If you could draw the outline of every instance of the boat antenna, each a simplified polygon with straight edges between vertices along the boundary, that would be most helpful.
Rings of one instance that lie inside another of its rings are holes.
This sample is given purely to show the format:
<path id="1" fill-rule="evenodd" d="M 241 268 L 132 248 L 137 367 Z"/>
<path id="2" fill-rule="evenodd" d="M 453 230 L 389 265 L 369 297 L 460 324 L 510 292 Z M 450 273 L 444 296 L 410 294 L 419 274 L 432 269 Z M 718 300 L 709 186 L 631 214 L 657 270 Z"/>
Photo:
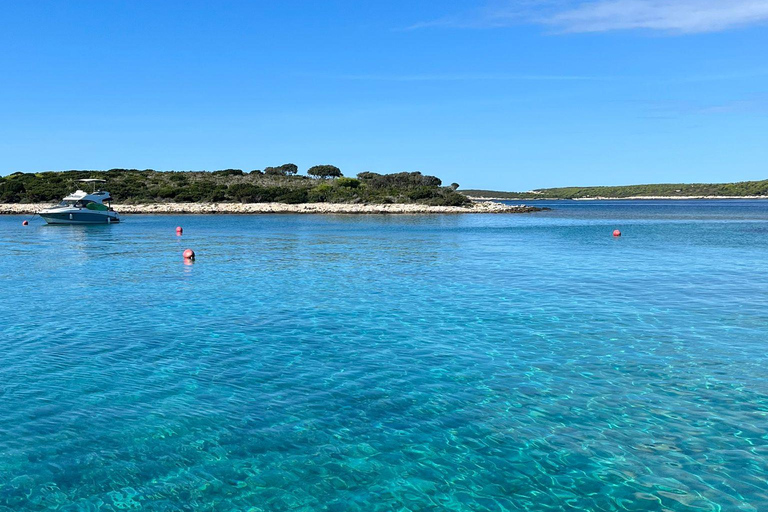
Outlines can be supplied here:
<path id="1" fill-rule="evenodd" d="M 86 183 L 92 183 L 93 187 L 93 193 L 97 192 L 96 191 L 96 183 L 105 183 L 106 181 L 107 180 L 99 179 L 95 179 L 91 178 L 93 179 L 79 179 L 76 181 Z"/>

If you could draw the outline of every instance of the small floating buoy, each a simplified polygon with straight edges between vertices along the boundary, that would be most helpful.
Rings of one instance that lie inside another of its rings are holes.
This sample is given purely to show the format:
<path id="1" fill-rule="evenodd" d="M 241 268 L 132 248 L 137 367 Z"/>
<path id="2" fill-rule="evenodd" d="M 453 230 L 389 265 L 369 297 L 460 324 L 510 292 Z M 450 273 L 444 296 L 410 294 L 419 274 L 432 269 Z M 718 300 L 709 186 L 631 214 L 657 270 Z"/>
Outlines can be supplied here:
<path id="1" fill-rule="evenodd" d="M 192 249 L 187 249 L 183 252 L 183 256 L 185 260 L 194 260 L 195 258 L 195 253 Z"/>
<path id="2" fill-rule="evenodd" d="M 183 231 L 183 228 L 180 226 L 179 225 L 176 229 L 176 234 L 178 235 L 182 235 Z"/>
<path id="3" fill-rule="evenodd" d="M 23 226 L 26 226 L 30 223 L 26 220 L 25 219 L 22 223 Z"/>
<path id="4" fill-rule="evenodd" d="M 613 236 L 616 237 L 620 237 L 622 234 L 620 230 L 617 229 L 613 231 Z"/>

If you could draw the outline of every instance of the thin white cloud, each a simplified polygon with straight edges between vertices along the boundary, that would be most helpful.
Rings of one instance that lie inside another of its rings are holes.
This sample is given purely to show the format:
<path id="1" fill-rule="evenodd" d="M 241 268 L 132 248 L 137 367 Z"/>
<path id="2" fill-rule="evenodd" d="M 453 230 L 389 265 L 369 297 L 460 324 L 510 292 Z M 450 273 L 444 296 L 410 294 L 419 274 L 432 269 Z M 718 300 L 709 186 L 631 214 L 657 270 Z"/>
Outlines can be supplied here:
<path id="1" fill-rule="evenodd" d="M 497 74 L 490 73 L 486 74 L 372 74 L 348 75 L 341 77 L 347 80 L 370 81 L 415 82 L 439 81 L 443 82 L 450 81 L 576 81 L 599 80 L 610 80 L 612 77 L 585 76 L 579 75 L 539 75 Z"/>
<path id="2" fill-rule="evenodd" d="M 474 13 L 415 24 L 409 28 L 414 29 L 439 26 L 469 28 L 487 28 L 504 27 L 525 24 L 536 24 L 550 27 L 558 32 L 575 33 L 603 32 L 621 30 L 647 30 L 681 34 L 713 32 L 748 26 L 768 23 L 768 0 L 517 0 L 492 3 Z"/>
<path id="3" fill-rule="evenodd" d="M 318 75 L 301 73 L 296 76 L 303 78 L 320 78 L 352 81 L 371 82 L 453 82 L 486 81 L 533 82 L 537 81 L 568 82 L 588 81 L 597 82 L 615 82 L 628 81 L 634 83 L 642 82 L 652 84 L 689 83 L 739 80 L 754 78 L 762 78 L 768 76 L 768 69 L 762 68 L 749 70 L 726 72 L 718 74 L 685 75 L 660 77 L 636 75 L 612 75 L 564 74 L 532 74 L 494 73 L 397 73 L 384 74 L 367 73 L 340 75 Z"/>
<path id="4" fill-rule="evenodd" d="M 433 20 L 416 23 L 406 28 L 408 30 L 435 27 L 468 28 L 489 28 L 504 27 L 529 22 L 535 17 L 541 16 L 545 12 L 555 12 L 559 8 L 560 10 L 573 5 L 573 0 L 491 0 L 488 4 L 481 8 L 471 12 L 458 15 L 450 15 Z"/>
<path id="5" fill-rule="evenodd" d="M 768 101 L 764 98 L 752 98 L 735 99 L 718 103 L 704 103 L 677 101 L 646 105 L 644 118 L 653 119 L 674 119 L 692 116 L 727 115 L 741 115 L 746 114 L 754 116 L 764 116 L 768 110 Z"/>
<path id="6" fill-rule="evenodd" d="M 768 0 L 600 0 L 602 1 L 584 3 L 573 9 L 563 11 L 541 21 L 567 32 L 600 32 L 618 30 L 642 29 L 681 33 L 691 33 L 714 32 L 768 21 Z"/>

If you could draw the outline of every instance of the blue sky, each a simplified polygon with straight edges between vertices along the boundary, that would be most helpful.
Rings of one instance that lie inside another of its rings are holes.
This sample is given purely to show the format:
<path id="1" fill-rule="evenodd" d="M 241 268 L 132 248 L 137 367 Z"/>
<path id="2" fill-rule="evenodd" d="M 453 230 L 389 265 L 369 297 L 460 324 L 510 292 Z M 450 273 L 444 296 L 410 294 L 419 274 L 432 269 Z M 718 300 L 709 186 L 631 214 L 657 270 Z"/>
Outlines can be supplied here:
<path id="1" fill-rule="evenodd" d="M 518 190 L 552 186 L 768 179 L 768 0 L 456 0 L 324 1 L 37 1 L 29 2 L 0 1 L 0 172 L 126 167 L 165 170 L 240 168 L 247 170 L 293 161 L 303 169 L 318 163 L 335 163 L 349 176 L 365 170 L 378 172 L 421 171 L 467 187 Z"/>

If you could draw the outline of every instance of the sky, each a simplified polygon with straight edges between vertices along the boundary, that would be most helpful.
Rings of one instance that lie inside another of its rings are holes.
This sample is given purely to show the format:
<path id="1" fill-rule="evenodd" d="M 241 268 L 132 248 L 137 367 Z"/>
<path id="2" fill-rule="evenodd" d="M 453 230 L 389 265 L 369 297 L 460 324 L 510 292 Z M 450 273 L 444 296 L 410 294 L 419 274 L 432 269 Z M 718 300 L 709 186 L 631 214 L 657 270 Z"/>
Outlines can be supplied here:
<path id="1" fill-rule="evenodd" d="M 259 169 L 292 161 L 304 170 L 314 164 L 336 164 L 344 173 L 420 171 L 469 188 L 517 190 L 559 186 L 615 185 L 666 182 L 725 182 L 768 178 L 768 0 L 407 0 L 249 1 L 37 0 L 33 2 L 0 1 L 0 174 L 73 169 L 146 168 L 161 170 Z"/>

